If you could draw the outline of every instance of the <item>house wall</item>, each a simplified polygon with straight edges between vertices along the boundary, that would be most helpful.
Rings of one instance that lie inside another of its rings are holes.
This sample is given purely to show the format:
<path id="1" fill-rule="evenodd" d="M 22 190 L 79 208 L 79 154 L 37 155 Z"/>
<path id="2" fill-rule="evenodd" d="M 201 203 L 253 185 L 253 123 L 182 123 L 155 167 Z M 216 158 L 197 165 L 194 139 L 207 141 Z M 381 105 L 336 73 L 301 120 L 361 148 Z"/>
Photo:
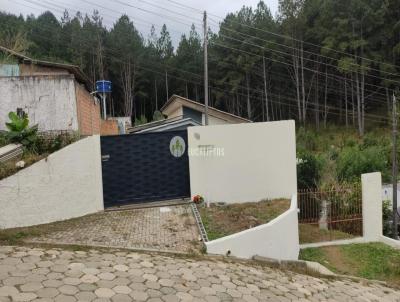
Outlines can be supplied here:
<path id="1" fill-rule="evenodd" d="M 283 260 L 297 260 L 299 253 L 298 215 L 297 198 L 296 193 L 292 197 L 290 209 L 270 222 L 241 232 L 217 239 L 206 243 L 207 250 L 207 254 L 227 255 L 229 251 L 230 256 L 249 259 L 256 255 L 259 256 Z"/>
<path id="2" fill-rule="evenodd" d="M 183 110 L 181 106 L 179 107 L 174 110 L 169 114 L 168 113 L 168 118 L 173 118 L 181 116 L 183 116 Z"/>
<path id="3" fill-rule="evenodd" d="M 207 201 L 216 202 L 225 202 L 229 203 L 258 201 L 263 199 L 290 198 L 297 190 L 295 130 L 295 121 L 282 121 L 278 122 L 234 124 L 228 125 L 220 125 L 203 127 L 199 126 L 188 128 L 189 159 L 191 195 L 201 194 Z M 206 149 L 214 150 L 214 155 L 210 151 L 208 156 L 203 155 Z"/>
<path id="4" fill-rule="evenodd" d="M 111 135 L 115 135 L 119 134 L 118 120 L 102 120 L 101 123 L 101 134 L 102 136 Z"/>
<path id="5" fill-rule="evenodd" d="M 95 104 L 94 98 L 83 86 L 76 82 L 75 81 L 75 85 L 77 108 L 77 113 L 79 125 L 80 133 L 81 135 L 85 135 L 100 134 L 101 128 L 101 122 L 102 122 L 100 114 L 100 103 Z"/>
<path id="6" fill-rule="evenodd" d="M 230 121 L 225 120 L 220 118 L 209 115 L 208 120 L 208 125 L 219 125 L 232 124 L 232 122 Z M 205 125 L 205 115 L 203 112 L 202 117 L 202 124 Z"/>
<path id="7" fill-rule="evenodd" d="M 44 76 L 0 77 L 1 104 L 0 109 L 0 130 L 5 130 L 5 122 L 8 121 L 8 113 L 11 111 L 16 111 L 17 108 L 21 108 L 28 113 L 31 125 L 38 124 L 40 131 L 61 130 L 78 131 L 78 126 L 77 111 L 75 97 L 75 88 L 73 76 L 65 75 L 67 76 Z"/>
<path id="8" fill-rule="evenodd" d="M 103 198 L 100 141 L 100 136 L 91 136 L 68 146 L 29 167 L 28 167 L 9 177 L 0 181 L 0 228 L 9 228 L 36 225 L 77 217 L 103 210 Z"/>

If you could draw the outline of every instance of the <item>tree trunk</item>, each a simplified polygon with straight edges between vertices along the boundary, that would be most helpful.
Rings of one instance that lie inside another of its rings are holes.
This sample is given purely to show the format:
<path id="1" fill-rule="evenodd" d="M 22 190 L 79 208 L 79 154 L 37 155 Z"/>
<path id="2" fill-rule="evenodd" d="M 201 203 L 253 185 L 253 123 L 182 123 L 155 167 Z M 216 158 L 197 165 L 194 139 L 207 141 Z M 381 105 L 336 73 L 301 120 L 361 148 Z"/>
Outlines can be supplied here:
<path id="1" fill-rule="evenodd" d="M 345 123 L 347 129 L 348 127 L 348 108 L 347 91 L 347 82 L 345 77 L 344 87 L 345 89 Z"/>
<path id="2" fill-rule="evenodd" d="M 301 78 L 302 84 L 301 82 L 302 94 L 302 113 L 303 125 L 305 125 L 306 121 L 306 96 L 305 92 L 304 73 L 304 57 L 303 48 L 303 44 L 301 41 L 300 50 L 300 54 L 301 72 Z"/>

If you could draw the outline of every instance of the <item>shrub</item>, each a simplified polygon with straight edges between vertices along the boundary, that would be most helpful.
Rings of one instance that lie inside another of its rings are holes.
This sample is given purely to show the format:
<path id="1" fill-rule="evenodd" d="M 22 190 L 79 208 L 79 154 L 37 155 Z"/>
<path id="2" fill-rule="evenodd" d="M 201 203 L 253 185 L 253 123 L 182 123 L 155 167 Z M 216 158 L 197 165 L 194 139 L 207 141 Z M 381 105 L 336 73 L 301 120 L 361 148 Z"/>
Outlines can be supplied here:
<path id="1" fill-rule="evenodd" d="M 23 145 L 27 150 L 32 150 L 35 145 L 37 138 L 37 133 L 38 129 L 37 125 L 33 126 L 34 127 L 29 127 L 29 121 L 28 117 L 25 113 L 21 116 L 19 116 L 14 112 L 10 112 L 8 116 L 11 121 L 5 124 L 9 131 L 7 133 L 7 139 L 11 142 L 19 143 Z"/>
<path id="2" fill-rule="evenodd" d="M 9 143 L 8 140 L 6 132 L 0 132 L 0 147 L 7 145 Z"/>
<path id="3" fill-rule="evenodd" d="M 350 182 L 358 180 L 363 173 L 378 172 L 376 171 L 382 172 L 384 180 L 388 178 L 387 172 L 388 168 L 387 155 L 385 151 L 382 147 L 373 146 L 360 150 L 360 148 L 354 147 L 350 147 L 344 148 L 338 157 L 337 162 L 337 174 L 340 181 L 348 181 Z"/>
<path id="4" fill-rule="evenodd" d="M 299 128 L 297 132 L 297 138 L 296 136 L 297 145 L 299 148 L 311 151 L 315 151 L 318 147 L 318 143 L 316 133 L 312 132 L 313 131 L 308 131 L 304 128 Z"/>
<path id="5" fill-rule="evenodd" d="M 303 150 L 298 152 L 297 157 L 297 173 L 298 187 L 301 189 L 316 187 L 320 179 L 320 165 L 317 159 L 314 155 Z"/>

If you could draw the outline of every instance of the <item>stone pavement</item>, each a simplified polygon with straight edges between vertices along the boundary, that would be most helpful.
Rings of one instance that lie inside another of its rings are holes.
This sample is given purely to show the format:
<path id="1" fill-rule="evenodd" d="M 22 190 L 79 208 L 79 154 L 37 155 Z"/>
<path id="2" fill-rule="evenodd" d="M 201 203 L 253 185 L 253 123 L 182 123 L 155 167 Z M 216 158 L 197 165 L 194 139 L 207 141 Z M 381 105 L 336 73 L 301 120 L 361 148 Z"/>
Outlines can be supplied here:
<path id="1" fill-rule="evenodd" d="M 94 250 L 74 252 L 60 249 L 34 249 L 26 247 L 0 247 L 0 301 L 111 301 L 115 302 L 124 301 L 170 302 L 177 301 L 202 301 L 206 302 L 221 301 L 382 301 L 400 301 L 400 292 L 374 283 L 365 285 L 348 280 L 328 280 L 262 267 L 252 263 L 224 262 L 220 260 L 203 258 L 199 259 L 183 258 L 153 254 L 135 253 L 115 250 L 101 251 Z"/>
<path id="2" fill-rule="evenodd" d="M 57 244 L 69 244 L 124 248 L 139 249 L 147 249 L 162 250 L 180 252 L 189 252 L 200 249 L 199 234 L 195 219 L 192 212 L 190 205 L 177 205 L 179 206 L 159 207 L 104 212 L 52 224 L 46 225 L 46 234 L 36 238 L 28 238 L 29 242 Z"/>

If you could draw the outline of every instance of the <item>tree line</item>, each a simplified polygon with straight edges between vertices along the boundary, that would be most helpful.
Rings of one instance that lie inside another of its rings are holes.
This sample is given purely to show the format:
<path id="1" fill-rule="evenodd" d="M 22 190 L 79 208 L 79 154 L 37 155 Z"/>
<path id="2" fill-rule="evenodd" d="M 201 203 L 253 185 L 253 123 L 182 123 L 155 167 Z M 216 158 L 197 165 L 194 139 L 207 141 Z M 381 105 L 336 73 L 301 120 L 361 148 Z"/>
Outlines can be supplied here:
<path id="1" fill-rule="evenodd" d="M 369 126 L 384 125 L 388 123 L 393 95 L 400 81 L 398 73 L 400 46 L 399 23 L 400 17 L 399 0 L 279 0 L 279 12 L 274 17 L 266 4 L 261 0 L 255 9 L 244 6 L 240 11 L 229 13 L 222 20 L 210 13 L 209 24 L 219 27 L 214 33 L 210 26 L 207 34 L 209 41 L 209 102 L 211 106 L 257 121 L 295 119 L 301 124 L 319 129 L 333 123 L 356 128 L 361 136 Z M 113 115 L 131 116 L 136 121 L 150 120 L 172 94 L 177 94 L 200 102 L 204 102 L 203 69 L 203 46 L 202 31 L 193 24 L 189 33 L 183 34 L 175 50 L 166 24 L 158 33 L 152 25 L 148 34 L 141 34 L 135 27 L 132 19 L 127 15 L 120 16 L 111 27 L 107 28 L 100 13 L 95 9 L 91 15 L 77 12 L 73 15 L 66 10 L 59 21 L 50 10 L 38 16 L 18 16 L 4 12 L 0 12 L 0 44 L 36 58 L 66 62 L 80 66 L 92 81 L 107 79 L 113 81 L 113 91 L 108 110 Z"/>

